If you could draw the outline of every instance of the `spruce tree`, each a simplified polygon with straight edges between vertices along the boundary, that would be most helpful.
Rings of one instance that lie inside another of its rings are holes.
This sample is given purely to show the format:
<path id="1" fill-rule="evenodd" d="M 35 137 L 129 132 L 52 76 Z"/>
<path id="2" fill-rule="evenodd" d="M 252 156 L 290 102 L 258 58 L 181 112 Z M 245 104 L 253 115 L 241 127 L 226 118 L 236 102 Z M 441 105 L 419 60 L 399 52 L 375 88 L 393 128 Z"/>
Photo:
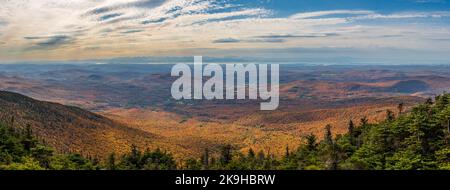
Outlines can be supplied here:
<path id="1" fill-rule="evenodd" d="M 248 160 L 253 160 L 255 157 L 255 153 L 252 148 L 250 148 L 247 155 Z"/>
<path id="2" fill-rule="evenodd" d="M 203 165 L 203 169 L 208 170 L 209 168 L 210 163 L 209 162 L 209 152 L 208 148 L 205 148 L 204 151 L 204 153 L 201 160 Z"/>
<path id="3" fill-rule="evenodd" d="M 290 156 L 289 146 L 287 145 L 286 144 L 285 157 L 285 158 L 289 158 Z"/>
<path id="4" fill-rule="evenodd" d="M 389 121 L 393 121 L 395 118 L 394 114 L 391 110 L 387 109 L 389 110 L 386 110 L 386 120 Z"/>
<path id="5" fill-rule="evenodd" d="M 331 130 L 332 126 L 328 124 L 327 124 L 325 128 L 325 134 L 324 139 L 326 144 L 328 145 L 332 145 L 333 143 L 333 138 Z"/>
<path id="6" fill-rule="evenodd" d="M 261 150 L 260 150 L 257 155 L 258 156 L 256 156 L 258 161 L 263 162 L 265 159 L 265 155 L 263 151 Z"/>
<path id="7" fill-rule="evenodd" d="M 107 165 L 107 169 L 110 170 L 116 170 L 116 164 L 115 153 L 111 153 L 108 157 Z"/>
<path id="8" fill-rule="evenodd" d="M 398 115 L 401 115 L 403 113 L 403 109 L 404 105 L 402 101 L 401 103 L 399 103 L 397 107 L 398 111 Z"/>
<path id="9" fill-rule="evenodd" d="M 29 152 L 35 145 L 36 143 L 36 141 L 33 136 L 31 127 L 28 123 L 25 130 L 22 142 L 24 146 L 25 151 Z"/>
<path id="10" fill-rule="evenodd" d="M 355 144 L 355 127 L 353 122 L 350 118 L 350 120 L 348 124 L 348 134 L 350 143 L 353 147 Z"/>
<path id="11" fill-rule="evenodd" d="M 316 136 L 313 134 L 309 134 L 311 135 L 308 135 L 304 138 L 306 138 L 306 147 L 308 151 L 315 151 L 317 148 L 317 142 L 316 142 L 317 140 Z"/>
<path id="12" fill-rule="evenodd" d="M 328 124 L 327 126 L 326 124 L 325 130 L 326 130 L 324 139 L 326 147 L 326 150 L 328 157 L 327 161 L 328 169 L 332 170 L 336 170 L 338 167 L 338 161 L 337 148 L 333 140 L 333 138 L 331 130 L 332 126 Z"/>
<path id="13" fill-rule="evenodd" d="M 365 116 L 361 118 L 360 121 L 360 126 L 362 127 L 366 127 L 364 126 L 368 125 L 368 118 Z"/>
<path id="14" fill-rule="evenodd" d="M 221 149 L 220 163 L 224 166 L 230 163 L 232 159 L 232 146 L 228 144 L 228 145 L 223 146 Z"/>
<path id="15" fill-rule="evenodd" d="M 140 169 L 141 167 L 140 163 L 141 159 L 141 152 L 140 152 L 135 144 L 132 144 L 130 153 L 127 157 L 126 161 L 128 166 L 134 169 Z"/>

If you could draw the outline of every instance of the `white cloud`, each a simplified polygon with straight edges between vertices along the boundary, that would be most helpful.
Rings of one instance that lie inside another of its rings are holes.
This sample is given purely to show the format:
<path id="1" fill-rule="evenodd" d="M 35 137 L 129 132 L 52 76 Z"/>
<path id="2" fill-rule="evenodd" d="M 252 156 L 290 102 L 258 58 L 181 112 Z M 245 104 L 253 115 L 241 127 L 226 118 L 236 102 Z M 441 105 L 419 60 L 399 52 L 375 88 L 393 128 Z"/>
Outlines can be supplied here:
<path id="1" fill-rule="evenodd" d="M 291 16 L 289 17 L 292 19 L 304 19 L 317 17 L 333 15 L 341 14 L 348 15 L 365 15 L 374 14 L 374 12 L 373 11 L 361 10 L 332 10 L 330 11 L 318 11 L 314 12 L 298 13 Z"/>
<path id="2" fill-rule="evenodd" d="M 190 53 L 189 49 L 231 49 L 246 48 L 250 49 L 267 48 L 314 47 L 361 47 L 432 48 L 450 48 L 450 43 L 446 41 L 430 43 L 429 39 L 442 39 L 450 37 L 450 26 L 442 25 L 429 26 L 425 23 L 391 25 L 380 22 L 376 25 L 364 24 L 365 20 L 426 19 L 443 19 L 450 16 L 450 12 L 418 12 L 383 14 L 368 10 L 335 10 L 297 13 L 285 18 L 275 17 L 274 11 L 261 8 L 244 7 L 211 0 L 46 0 L 16 0 L 12 1 L 0 0 L 0 59 L 32 59 L 36 58 L 63 59 L 122 56 L 171 54 L 177 52 Z M 49 41 L 61 44 L 50 49 L 36 47 L 36 44 L 49 44 L 44 41 L 53 36 L 58 36 L 59 41 Z M 215 43 L 221 39 L 240 39 L 230 43 Z M 278 35 L 276 40 L 258 38 L 258 36 L 271 36 Z"/>

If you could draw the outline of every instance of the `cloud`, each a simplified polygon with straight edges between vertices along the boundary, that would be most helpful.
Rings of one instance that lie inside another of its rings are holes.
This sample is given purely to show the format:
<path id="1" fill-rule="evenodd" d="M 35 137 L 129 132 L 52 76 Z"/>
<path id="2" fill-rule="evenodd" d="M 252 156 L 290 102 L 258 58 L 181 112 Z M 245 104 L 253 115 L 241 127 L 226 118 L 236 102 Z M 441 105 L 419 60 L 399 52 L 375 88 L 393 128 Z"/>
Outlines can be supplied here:
<path id="1" fill-rule="evenodd" d="M 282 43 L 287 41 L 285 39 L 281 39 L 277 38 L 279 39 L 249 39 L 245 40 L 246 42 L 255 43 Z"/>
<path id="2" fill-rule="evenodd" d="M 118 17 L 124 15 L 121 13 L 111 13 L 113 14 L 108 14 L 101 16 L 99 20 L 103 21 L 113 18 Z"/>
<path id="3" fill-rule="evenodd" d="M 218 22 L 232 20 L 238 20 L 248 18 L 258 17 L 261 18 L 261 17 L 265 17 L 271 14 L 271 12 L 267 10 L 263 9 L 244 9 L 240 10 L 237 10 L 232 12 L 214 13 L 194 14 L 190 15 L 192 19 L 192 23 L 193 25 L 198 24 L 205 24 L 214 22 Z"/>
<path id="4" fill-rule="evenodd" d="M 385 38 L 392 38 L 403 37 L 406 35 L 396 34 L 385 34 L 387 35 L 382 35 L 378 37 Z"/>
<path id="5" fill-rule="evenodd" d="M 90 10 L 85 13 L 85 16 L 90 15 L 98 15 L 104 13 L 110 12 L 111 11 L 124 9 L 131 8 L 142 8 L 151 9 L 160 6 L 166 2 L 168 2 L 165 0 L 140 0 L 136 1 L 121 3 L 113 3 L 109 5 L 101 6 Z"/>
<path id="6" fill-rule="evenodd" d="M 236 43 L 241 42 L 241 40 L 233 38 L 226 38 L 222 39 L 218 39 L 213 41 L 213 43 Z"/>
<path id="7" fill-rule="evenodd" d="M 85 47 L 82 49 L 86 50 L 91 51 L 97 50 L 102 48 L 97 46 L 93 46 L 91 47 Z"/>
<path id="8" fill-rule="evenodd" d="M 149 9 L 157 7 L 162 5 L 163 4 L 167 2 L 167 0 L 142 0 L 140 1 L 139 1 L 128 3 L 128 6 L 131 6 L 139 8 L 145 8 Z"/>
<path id="9" fill-rule="evenodd" d="M 331 10 L 329 11 L 319 11 L 302 13 L 298 13 L 290 16 L 289 18 L 294 19 L 305 19 L 321 17 L 325 16 L 336 15 L 366 15 L 375 13 L 373 11 L 363 10 Z"/>
<path id="10" fill-rule="evenodd" d="M 273 39 L 269 38 L 255 38 L 241 39 L 229 38 L 225 38 L 223 39 L 218 39 L 213 41 L 213 43 L 219 43 L 217 44 L 224 43 L 281 43 L 286 41 L 284 39 L 274 38 Z"/>
<path id="11" fill-rule="evenodd" d="M 314 19 L 337 18 L 344 18 L 348 20 L 352 20 L 375 19 L 398 19 L 419 18 L 431 18 L 450 17 L 450 12 L 443 11 L 435 12 L 404 12 L 388 14 L 384 14 L 378 13 L 374 11 L 368 10 L 330 10 L 328 11 L 320 11 L 300 13 L 294 14 L 289 17 L 291 19 Z"/>
<path id="12" fill-rule="evenodd" d="M 45 40 L 37 43 L 36 45 L 43 47 L 56 47 L 65 44 L 69 43 L 72 39 L 71 37 L 62 35 L 60 36 L 53 36 L 49 37 Z"/>
<path id="13" fill-rule="evenodd" d="M 136 33 L 144 31 L 145 30 L 139 29 L 130 29 L 132 30 L 127 30 L 120 33 L 125 34 L 129 34 Z"/>
<path id="14" fill-rule="evenodd" d="M 99 32 L 100 34 L 104 34 L 114 32 L 114 30 L 110 28 L 103 28 L 105 29 L 101 29 Z"/>
<path id="15" fill-rule="evenodd" d="M 24 37 L 25 39 L 30 40 L 37 40 L 39 41 L 35 42 L 33 47 L 31 48 L 34 49 L 49 49 L 58 47 L 62 45 L 67 44 L 73 41 L 73 38 L 68 36 L 62 35 L 58 35 L 56 36 L 50 36 L 42 37 L 38 36 Z"/>
<path id="16" fill-rule="evenodd" d="M 428 40 L 439 41 L 450 41 L 450 38 L 431 38 Z"/>
<path id="17" fill-rule="evenodd" d="M 0 28 L 2 26 L 6 26 L 8 23 L 7 22 L 0 19 Z"/>
<path id="18" fill-rule="evenodd" d="M 252 5 L 258 3 L 239 3 L 233 0 L 67 0 L 42 0 L 38 1 L 16 0 L 3 2 L 0 11 L 0 41 L 7 43 L 0 48 L 0 59 L 21 57 L 32 58 L 44 58 L 48 56 L 57 59 L 71 59 L 75 58 L 133 56 L 153 54 L 175 54 L 192 55 L 194 49 L 213 49 L 224 50 L 245 48 L 255 50 L 269 47 L 274 49 L 332 47 L 347 47 L 362 48 L 373 47 L 382 48 L 386 47 L 428 49 L 450 49 L 450 44 L 446 40 L 432 42 L 428 39 L 448 39 L 450 32 L 448 22 L 450 11 L 407 11 L 378 12 L 374 10 L 359 10 L 349 9 L 312 11 L 306 12 L 300 9 L 297 13 L 287 15 L 274 7 Z M 8 54 L 13 49 L 21 50 L 26 48 L 43 50 L 38 52 L 18 51 Z M 84 47 L 103 47 L 101 48 L 82 48 Z"/>
<path id="19" fill-rule="evenodd" d="M 291 34 L 283 35 L 272 35 L 256 36 L 258 38 L 269 38 L 278 39 L 283 38 L 281 39 L 290 38 L 313 38 L 326 37 L 335 36 L 339 36 L 339 34 L 335 33 L 326 33 L 322 34 L 318 33 L 319 34 L 311 34 L 295 35 Z"/>
<path id="20" fill-rule="evenodd" d="M 437 18 L 450 17 L 450 12 L 404 12 L 402 13 L 385 14 L 375 13 L 370 14 L 355 16 L 347 19 L 351 20 L 362 20 L 389 19 L 402 19 L 421 18 Z"/>
<path id="21" fill-rule="evenodd" d="M 24 37 L 24 39 L 30 40 L 34 40 L 46 38 L 48 37 L 41 37 L 31 36 L 28 36 Z"/>
<path id="22" fill-rule="evenodd" d="M 168 18 L 166 17 L 162 17 L 164 18 L 153 19 L 145 20 L 141 22 L 141 23 L 145 25 L 148 24 L 157 23 L 161 23 L 167 20 Z"/>

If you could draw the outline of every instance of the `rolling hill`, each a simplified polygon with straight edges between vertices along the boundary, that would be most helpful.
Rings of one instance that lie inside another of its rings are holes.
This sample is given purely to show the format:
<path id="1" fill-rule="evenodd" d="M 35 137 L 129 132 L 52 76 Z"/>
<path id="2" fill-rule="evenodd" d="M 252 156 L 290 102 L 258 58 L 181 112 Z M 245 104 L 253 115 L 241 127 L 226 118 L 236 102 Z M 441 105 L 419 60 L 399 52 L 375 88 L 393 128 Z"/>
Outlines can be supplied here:
<path id="1" fill-rule="evenodd" d="M 5 91 L 0 91 L 0 122 L 11 124 L 12 126 L 22 128 L 29 125 L 33 131 L 48 144 L 54 147 L 60 152 L 79 152 L 86 155 L 104 156 L 112 151 L 121 152 L 128 150 L 130 144 L 145 145 L 158 138 L 156 135 L 136 129 L 128 127 L 100 115 L 76 107 L 36 100 L 19 94 Z"/>
<path id="2" fill-rule="evenodd" d="M 410 111 L 411 106 L 450 89 L 449 68 L 440 66 L 426 67 L 394 66 L 322 66 L 282 65 L 280 79 L 280 105 L 278 110 L 271 112 L 259 112 L 259 102 L 247 100 L 237 101 L 178 101 L 171 98 L 170 89 L 172 82 L 176 77 L 170 77 L 170 65 L 139 65 L 111 64 L 99 65 L 91 64 L 69 65 L 30 65 L 19 64 L 4 66 L 0 65 L 0 90 L 16 92 L 32 98 L 6 92 L 0 93 L 0 120 L 9 123 L 14 115 L 16 127 L 30 125 L 38 136 L 61 151 L 81 151 L 87 154 L 107 154 L 112 151 L 123 152 L 133 143 L 143 148 L 160 148 L 173 153 L 176 158 L 186 158 L 186 156 L 199 156 L 205 148 L 217 153 L 219 147 L 225 144 L 231 144 L 239 150 L 246 151 L 250 147 L 256 150 L 269 150 L 276 155 L 284 155 L 286 146 L 296 148 L 300 143 L 301 137 L 312 133 L 322 139 L 324 125 L 332 124 L 334 134 L 343 134 L 347 129 L 347 124 L 350 119 L 356 121 L 365 116 L 372 122 L 379 122 L 385 118 L 385 113 L 388 108 L 396 113 L 398 104 L 403 103 L 405 112 Z"/>

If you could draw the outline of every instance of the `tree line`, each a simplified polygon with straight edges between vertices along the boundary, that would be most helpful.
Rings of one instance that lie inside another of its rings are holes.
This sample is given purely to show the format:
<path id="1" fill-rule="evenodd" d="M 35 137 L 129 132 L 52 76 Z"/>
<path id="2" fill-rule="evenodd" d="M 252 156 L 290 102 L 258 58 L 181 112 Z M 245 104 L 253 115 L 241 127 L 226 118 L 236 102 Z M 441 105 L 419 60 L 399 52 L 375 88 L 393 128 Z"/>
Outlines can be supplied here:
<path id="1" fill-rule="evenodd" d="M 445 93 L 416 106 L 406 114 L 403 110 L 403 104 L 399 103 L 397 115 L 390 110 L 386 110 L 386 119 L 379 123 L 369 123 L 367 118 L 362 118 L 356 122 L 351 119 L 348 123 L 348 131 L 344 134 L 333 135 L 331 124 L 324 127 L 324 136 L 320 138 L 312 134 L 302 137 L 303 143 L 297 149 L 291 150 L 287 147 L 285 155 L 280 158 L 262 151 L 255 152 L 252 148 L 245 152 L 238 151 L 231 145 L 224 145 L 214 154 L 206 148 L 200 158 L 189 158 L 181 162 L 177 162 L 172 154 L 160 149 L 152 150 L 147 149 L 143 151 L 133 144 L 128 152 L 120 155 L 113 153 L 103 160 L 97 158 L 87 157 L 77 153 L 58 154 L 50 147 L 41 142 L 33 135 L 30 126 L 20 129 L 4 124 L 0 124 L 0 169 L 20 170 L 25 169 L 38 170 L 42 169 L 59 170 L 98 170 L 102 169 L 113 170 L 172 170 L 176 169 L 193 170 L 342 170 L 432 170 L 436 169 L 445 170 L 450 170 L 450 94 Z"/>

